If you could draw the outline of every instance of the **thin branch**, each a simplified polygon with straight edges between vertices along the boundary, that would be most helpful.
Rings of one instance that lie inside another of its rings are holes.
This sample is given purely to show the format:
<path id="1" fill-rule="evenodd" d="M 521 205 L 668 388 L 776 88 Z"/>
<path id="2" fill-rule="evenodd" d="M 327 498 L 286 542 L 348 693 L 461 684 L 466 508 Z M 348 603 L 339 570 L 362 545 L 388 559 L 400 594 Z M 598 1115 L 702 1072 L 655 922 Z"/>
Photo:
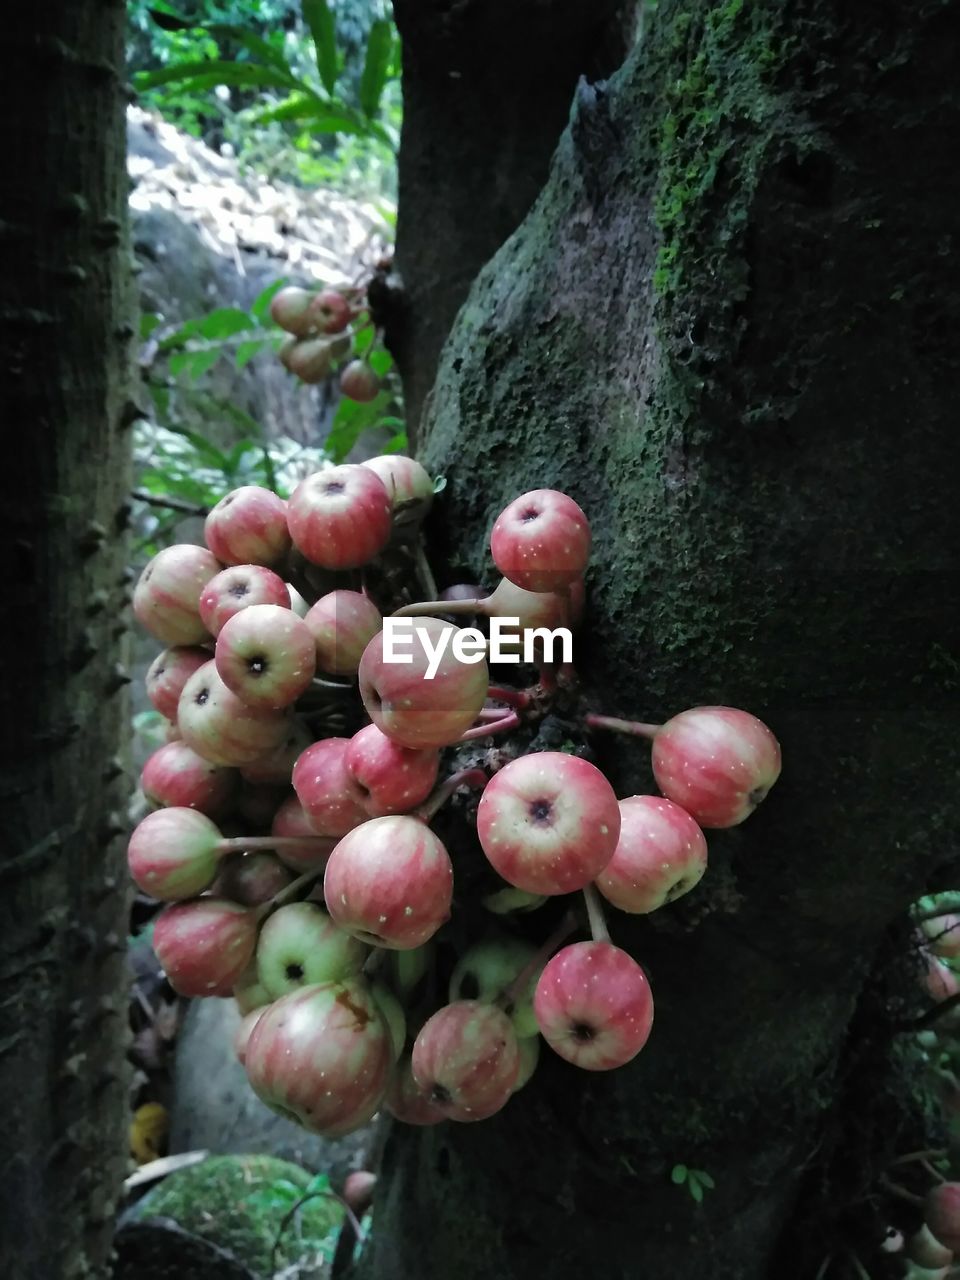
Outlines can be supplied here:
<path id="1" fill-rule="evenodd" d="M 923 1030 L 932 1025 L 960 1004 L 960 992 L 957 992 L 936 1004 L 919 1017 L 894 1023 L 892 1030 L 896 1034 Z"/>
<path id="2" fill-rule="evenodd" d="M 150 506 L 174 511 L 193 516 L 204 517 L 209 513 L 210 508 L 168 495 L 153 494 L 148 491 L 140 489 L 134 489 L 131 496 Z"/>

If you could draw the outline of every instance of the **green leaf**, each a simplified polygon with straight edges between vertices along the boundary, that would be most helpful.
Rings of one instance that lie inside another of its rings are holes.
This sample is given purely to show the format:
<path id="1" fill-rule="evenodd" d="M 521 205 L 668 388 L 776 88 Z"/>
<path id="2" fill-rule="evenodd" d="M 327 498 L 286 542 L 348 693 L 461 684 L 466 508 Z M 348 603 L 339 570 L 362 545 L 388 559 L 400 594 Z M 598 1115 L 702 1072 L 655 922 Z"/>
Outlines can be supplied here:
<path id="1" fill-rule="evenodd" d="M 373 22 L 368 40 L 364 65 L 361 75 L 359 90 L 360 106 L 367 116 L 373 117 L 378 114 L 383 90 L 387 82 L 393 48 L 393 30 L 392 23 L 384 18 Z"/>
<path id="2" fill-rule="evenodd" d="M 701 1170 L 696 1171 L 697 1180 L 705 1187 L 709 1189 L 715 1189 L 715 1182 L 711 1175 L 708 1172 Z"/>
<path id="3" fill-rule="evenodd" d="M 269 345 L 268 341 L 264 340 L 250 340 L 239 344 L 235 353 L 235 365 L 238 370 L 245 368 L 248 363 L 258 354 L 265 345 Z"/>
<path id="4" fill-rule="evenodd" d="M 284 71 L 288 76 L 292 76 L 289 65 L 282 49 L 272 44 L 245 27 L 229 24 L 215 23 L 204 28 L 213 37 L 224 37 L 237 43 L 264 61 Z"/>
<path id="5" fill-rule="evenodd" d="M 268 320 L 270 304 L 273 298 L 289 281 L 285 278 L 281 278 L 265 288 L 254 301 L 250 309 L 251 314 L 259 321 L 264 322 Z"/>
<path id="6" fill-rule="evenodd" d="M 146 339 L 153 333 L 156 328 L 162 324 L 162 317 L 155 313 L 142 313 L 140 319 L 140 335 L 141 339 Z"/>
<path id="7" fill-rule="evenodd" d="M 227 456 L 208 441 L 198 434 L 176 424 L 170 424 L 169 429 L 173 431 L 191 443 L 199 456 L 218 470 L 225 473 L 228 467 Z"/>
<path id="8" fill-rule="evenodd" d="M 253 124 L 268 123 L 272 121 L 300 121 L 308 123 L 314 132 L 327 133 L 344 133 L 364 137 L 369 131 L 369 125 L 341 102 L 329 103 L 311 93 L 295 93 L 279 103 L 257 110 L 249 118 Z"/>
<path id="9" fill-rule="evenodd" d="M 693 1179 L 690 1179 L 688 1184 L 690 1193 L 695 1202 L 701 1203 L 703 1199 L 703 1190 L 699 1182 Z"/>
<path id="10" fill-rule="evenodd" d="M 340 402 L 324 446 L 334 461 L 338 463 L 342 462 L 363 432 L 379 425 L 383 414 L 392 399 L 389 393 L 382 392 L 372 401 L 362 404 L 343 397 Z"/>
<path id="11" fill-rule="evenodd" d="M 188 368 L 191 378 L 198 380 L 211 370 L 218 362 L 223 354 L 220 348 L 210 351 L 191 352 L 188 357 Z"/>
<path id="12" fill-rule="evenodd" d="M 236 308 L 218 308 L 201 318 L 199 324 L 199 332 L 204 338 L 215 339 L 227 338 L 251 328 L 251 318 L 248 313 Z"/>
<path id="13" fill-rule="evenodd" d="M 436 477 L 433 484 L 433 492 L 435 495 L 443 492 L 446 487 L 448 482 L 446 477 L 441 475 Z M 677 1166 L 677 1168 L 681 1168 L 683 1166 Z"/>
<path id="14" fill-rule="evenodd" d="M 671 1171 L 671 1180 L 674 1185 L 682 1185 L 687 1179 L 688 1171 L 686 1166 L 682 1164 L 676 1164 Z"/>
<path id="15" fill-rule="evenodd" d="M 137 72 L 134 77 L 135 86 L 139 91 L 179 82 L 186 87 L 210 87 L 222 84 L 246 87 L 272 87 L 288 89 L 298 86 L 299 82 L 287 71 L 281 71 L 277 68 L 249 62 L 242 63 L 220 59 L 206 59 L 197 61 L 178 63 L 149 72 Z"/>
<path id="16" fill-rule="evenodd" d="M 302 12 L 314 42 L 317 68 L 322 84 L 329 95 L 334 96 L 338 74 L 335 22 L 334 17 L 326 0 L 302 0 Z"/>

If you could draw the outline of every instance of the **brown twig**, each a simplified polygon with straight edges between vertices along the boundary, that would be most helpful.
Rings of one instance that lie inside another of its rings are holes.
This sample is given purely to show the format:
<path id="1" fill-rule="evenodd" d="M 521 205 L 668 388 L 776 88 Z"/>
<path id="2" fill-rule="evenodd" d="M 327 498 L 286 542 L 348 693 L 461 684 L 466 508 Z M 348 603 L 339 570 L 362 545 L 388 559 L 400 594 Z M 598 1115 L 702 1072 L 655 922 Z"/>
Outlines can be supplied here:
<path id="1" fill-rule="evenodd" d="M 148 491 L 140 489 L 135 489 L 131 492 L 133 497 L 149 506 L 175 511 L 191 516 L 204 517 L 208 514 L 211 508 L 167 495 L 152 494 Z"/>

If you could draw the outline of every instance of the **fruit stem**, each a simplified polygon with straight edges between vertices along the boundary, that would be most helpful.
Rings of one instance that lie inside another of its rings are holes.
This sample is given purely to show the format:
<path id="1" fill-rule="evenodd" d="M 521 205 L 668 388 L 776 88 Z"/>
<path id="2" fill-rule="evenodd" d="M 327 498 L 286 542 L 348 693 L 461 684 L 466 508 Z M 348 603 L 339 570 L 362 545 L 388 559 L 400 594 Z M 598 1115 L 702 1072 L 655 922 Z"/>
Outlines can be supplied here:
<path id="1" fill-rule="evenodd" d="M 337 682 L 320 677 L 314 676 L 311 681 L 311 686 L 315 686 L 320 688 L 337 690 L 342 692 L 351 690 L 354 687 L 352 683 Z"/>
<path id="2" fill-rule="evenodd" d="M 585 902 L 591 935 L 595 942 L 610 942 L 610 937 L 599 896 L 593 884 L 588 884 L 582 890 Z"/>
<path id="3" fill-rule="evenodd" d="M 878 1180 L 880 1186 L 889 1193 L 894 1196 L 916 1206 L 922 1206 L 924 1202 L 923 1197 L 914 1194 L 885 1176 L 881 1176 Z"/>
<path id="4" fill-rule="evenodd" d="M 517 1002 L 533 974 L 543 967 L 558 948 L 577 927 L 576 915 L 572 910 L 568 910 L 561 919 L 557 927 L 518 973 L 498 995 L 493 1003 L 503 1007 Z"/>
<path id="5" fill-rule="evenodd" d="M 317 835 L 313 836 L 306 836 L 291 837 L 264 836 L 260 837 L 233 837 L 220 840 L 215 850 L 217 857 L 230 852 L 242 852 L 254 850 L 277 850 L 314 842 L 330 842 L 330 837 Z"/>
<path id="6" fill-rule="evenodd" d="M 396 617 L 417 616 L 435 616 L 440 613 L 447 614 L 474 614 L 482 611 L 481 607 L 485 602 L 481 599 L 446 601 L 436 600 L 415 603 L 401 607 L 390 616 Z"/>
<path id="7" fill-rule="evenodd" d="M 604 729 L 629 735 L 642 737 L 652 740 L 662 726 L 617 718 L 591 713 L 587 713 L 584 718 L 585 725 L 589 728 Z"/>
<path id="8" fill-rule="evenodd" d="M 529 690 L 516 690 L 508 687 L 492 685 L 488 689 L 488 698 L 501 702 L 509 706 L 520 710 L 527 709 L 533 700 Z"/>
<path id="9" fill-rule="evenodd" d="M 413 811 L 413 815 L 419 818 L 426 823 L 430 822 L 442 805 L 461 787 L 474 787 L 486 785 L 487 775 L 484 770 L 477 768 L 469 768 L 457 772 L 441 783 L 423 805 Z"/>
<path id="10" fill-rule="evenodd" d="M 255 909 L 254 914 L 258 923 L 275 910 L 289 902 L 295 900 L 302 890 L 312 886 L 314 882 L 324 874 L 324 867 L 312 869 L 296 879 L 266 902 Z"/>
<path id="11" fill-rule="evenodd" d="M 520 725 L 520 720 L 516 711 L 510 711 L 509 713 L 490 723 L 477 725 L 466 731 L 457 741 L 455 745 L 462 744 L 478 738 L 484 737 L 503 732 L 507 732 Z"/>
<path id="12" fill-rule="evenodd" d="M 418 533 L 415 544 L 415 561 L 418 572 L 425 588 L 429 594 L 435 597 L 438 593 L 436 582 L 426 555 L 422 536 Z"/>

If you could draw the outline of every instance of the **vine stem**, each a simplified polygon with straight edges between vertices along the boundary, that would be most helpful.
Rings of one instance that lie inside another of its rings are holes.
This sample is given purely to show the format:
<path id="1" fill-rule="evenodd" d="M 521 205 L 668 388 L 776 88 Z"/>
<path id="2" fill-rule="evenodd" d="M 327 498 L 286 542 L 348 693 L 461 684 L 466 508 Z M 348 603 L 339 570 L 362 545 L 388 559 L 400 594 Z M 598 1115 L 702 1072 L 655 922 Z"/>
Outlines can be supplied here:
<path id="1" fill-rule="evenodd" d="M 476 739 L 510 731 L 520 725 L 520 719 L 516 711 L 511 711 L 498 719 L 488 723 L 477 725 L 468 730 L 457 739 L 456 746 Z"/>
<path id="2" fill-rule="evenodd" d="M 540 970 L 577 926 L 576 916 L 572 910 L 568 910 L 562 918 L 557 927 L 521 970 L 499 994 L 493 1002 L 503 1008 L 517 1003 L 531 977 Z"/>
<path id="3" fill-rule="evenodd" d="M 474 787 L 486 785 L 487 775 L 484 770 L 477 768 L 469 768 L 457 772 L 441 783 L 423 805 L 414 811 L 413 815 L 428 823 L 447 800 L 461 787 Z"/>
<path id="4" fill-rule="evenodd" d="M 299 877 L 264 903 L 255 909 L 255 917 L 259 923 L 277 909 L 295 899 L 306 888 L 311 887 L 316 880 L 323 876 L 325 867 L 311 869 Z"/>
<path id="5" fill-rule="evenodd" d="M 584 718 L 584 722 L 588 728 L 603 729 L 624 734 L 646 738 L 652 740 L 662 726 L 591 713 L 587 713 Z"/>
<path id="6" fill-rule="evenodd" d="M 599 894 L 592 883 L 585 886 L 582 891 L 585 902 L 591 935 L 595 942 L 610 942 L 610 936 Z"/>

